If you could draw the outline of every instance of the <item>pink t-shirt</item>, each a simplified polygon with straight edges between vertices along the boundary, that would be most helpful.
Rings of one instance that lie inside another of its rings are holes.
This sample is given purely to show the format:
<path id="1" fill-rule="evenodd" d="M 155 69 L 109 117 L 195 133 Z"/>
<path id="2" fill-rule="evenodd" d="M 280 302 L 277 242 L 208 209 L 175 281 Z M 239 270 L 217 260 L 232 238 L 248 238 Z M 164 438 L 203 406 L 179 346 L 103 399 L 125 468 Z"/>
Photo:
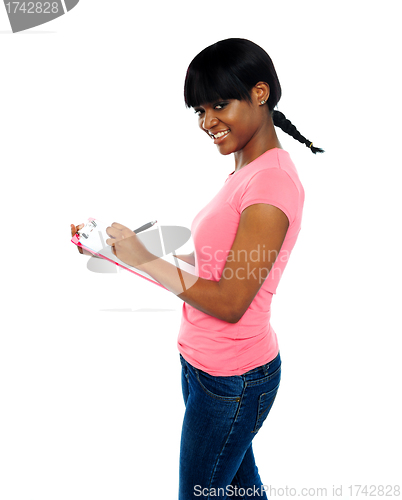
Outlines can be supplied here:
<path id="1" fill-rule="evenodd" d="M 192 365 L 214 376 L 224 376 L 239 375 L 264 364 L 275 358 L 279 350 L 276 334 L 270 325 L 271 301 L 300 231 L 304 196 L 304 192 L 295 167 L 288 153 L 281 149 L 275 148 L 268 151 L 236 172 L 229 175 L 219 192 L 197 215 L 193 221 L 191 228 L 195 251 L 196 272 L 199 277 L 210 280 L 219 281 L 236 235 L 242 211 L 250 205 L 264 203 L 276 206 L 284 212 L 289 220 L 288 231 L 278 256 L 267 277 L 246 312 L 237 323 L 229 323 L 204 313 L 184 302 L 182 312 L 182 317 L 178 340 L 178 348 L 183 357 Z M 259 251 L 270 251 L 262 246 Z M 259 258 L 250 254 L 250 260 Z"/>

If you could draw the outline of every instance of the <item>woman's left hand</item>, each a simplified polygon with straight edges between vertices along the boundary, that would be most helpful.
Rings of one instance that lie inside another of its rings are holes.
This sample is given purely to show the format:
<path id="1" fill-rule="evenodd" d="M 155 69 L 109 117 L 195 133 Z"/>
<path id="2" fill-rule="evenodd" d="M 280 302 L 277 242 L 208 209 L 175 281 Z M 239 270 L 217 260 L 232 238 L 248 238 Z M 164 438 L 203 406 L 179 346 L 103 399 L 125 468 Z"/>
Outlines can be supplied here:
<path id="1" fill-rule="evenodd" d="M 105 241 L 108 245 L 112 247 L 112 251 L 115 256 L 125 263 L 133 267 L 138 267 L 156 258 L 154 255 L 149 252 L 133 231 L 121 224 L 115 222 L 110 226 L 106 228 L 106 233 L 111 237 Z"/>

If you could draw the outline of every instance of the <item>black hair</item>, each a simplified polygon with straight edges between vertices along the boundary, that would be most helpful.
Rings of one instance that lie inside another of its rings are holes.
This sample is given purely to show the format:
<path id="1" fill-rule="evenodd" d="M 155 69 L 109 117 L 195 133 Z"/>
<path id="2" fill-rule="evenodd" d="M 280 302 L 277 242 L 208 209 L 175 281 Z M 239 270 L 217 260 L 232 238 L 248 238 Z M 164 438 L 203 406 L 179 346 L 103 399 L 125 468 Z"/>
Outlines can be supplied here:
<path id="1" fill-rule="evenodd" d="M 184 91 L 184 98 L 186 107 L 196 107 L 202 104 L 228 99 L 247 100 L 251 101 L 250 91 L 260 81 L 268 84 L 270 88 L 270 93 L 267 103 L 274 124 L 290 135 L 295 139 L 309 147 L 313 153 L 324 152 L 321 148 L 313 147 L 312 142 L 301 135 L 293 124 L 286 118 L 284 114 L 274 109 L 281 97 L 281 88 L 275 68 L 269 55 L 258 45 L 248 40 L 239 38 L 230 38 L 216 43 L 204 49 L 193 59 L 188 68 L 185 80 Z"/>

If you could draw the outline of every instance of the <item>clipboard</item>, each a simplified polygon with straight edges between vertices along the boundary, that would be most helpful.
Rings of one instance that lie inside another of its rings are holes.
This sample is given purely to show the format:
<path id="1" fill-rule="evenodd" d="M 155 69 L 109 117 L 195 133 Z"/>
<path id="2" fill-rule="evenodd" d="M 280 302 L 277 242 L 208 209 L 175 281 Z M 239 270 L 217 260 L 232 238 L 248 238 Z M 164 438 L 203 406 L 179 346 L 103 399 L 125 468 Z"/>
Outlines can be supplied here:
<path id="1" fill-rule="evenodd" d="M 105 229 L 112 224 L 107 224 L 94 218 L 88 218 L 83 228 L 74 235 L 71 242 L 97 256 L 107 260 L 118 266 L 159 286 L 167 290 L 164 286 L 157 281 L 148 274 L 123 262 L 114 255 L 110 246 L 106 244 L 106 240 L 110 238 Z M 185 272 L 196 275 L 195 267 L 175 257 L 172 253 L 165 254 L 165 246 L 163 242 L 163 232 L 157 224 L 151 228 L 138 234 L 137 236 L 150 252 L 168 262 L 172 264 L 177 268 Z"/>

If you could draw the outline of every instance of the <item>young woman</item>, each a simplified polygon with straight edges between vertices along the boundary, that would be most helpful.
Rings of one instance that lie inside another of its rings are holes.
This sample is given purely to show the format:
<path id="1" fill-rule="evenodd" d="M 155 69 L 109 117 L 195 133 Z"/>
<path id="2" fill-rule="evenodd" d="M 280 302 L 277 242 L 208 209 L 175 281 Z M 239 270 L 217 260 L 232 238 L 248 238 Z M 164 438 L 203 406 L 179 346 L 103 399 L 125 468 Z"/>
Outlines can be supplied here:
<path id="1" fill-rule="evenodd" d="M 197 277 L 178 271 L 175 267 L 151 254 L 141 243 L 133 232 L 121 224 L 115 223 L 106 230 L 110 237 L 107 242 L 122 261 L 145 271 L 184 301 L 178 344 L 182 366 L 182 388 L 186 407 L 181 438 L 179 500 L 197 498 L 267 498 L 253 456 L 252 441 L 264 422 L 273 404 L 280 382 L 281 362 L 276 334 L 270 325 L 271 301 L 299 233 L 304 199 L 304 191 L 289 155 L 282 149 L 275 130 L 276 125 L 305 145 L 314 153 L 322 151 L 301 135 L 285 116 L 274 109 L 281 96 L 281 88 L 272 61 L 266 52 L 256 44 L 244 39 L 227 39 L 208 47 L 195 57 L 188 69 L 185 82 L 185 104 L 196 112 L 200 129 L 210 137 L 222 155 L 234 154 L 235 168 L 216 195 L 196 216 L 191 227 L 195 250 L 192 254 L 177 257 L 196 266 Z M 72 234 L 80 228 L 72 225 Z"/>

